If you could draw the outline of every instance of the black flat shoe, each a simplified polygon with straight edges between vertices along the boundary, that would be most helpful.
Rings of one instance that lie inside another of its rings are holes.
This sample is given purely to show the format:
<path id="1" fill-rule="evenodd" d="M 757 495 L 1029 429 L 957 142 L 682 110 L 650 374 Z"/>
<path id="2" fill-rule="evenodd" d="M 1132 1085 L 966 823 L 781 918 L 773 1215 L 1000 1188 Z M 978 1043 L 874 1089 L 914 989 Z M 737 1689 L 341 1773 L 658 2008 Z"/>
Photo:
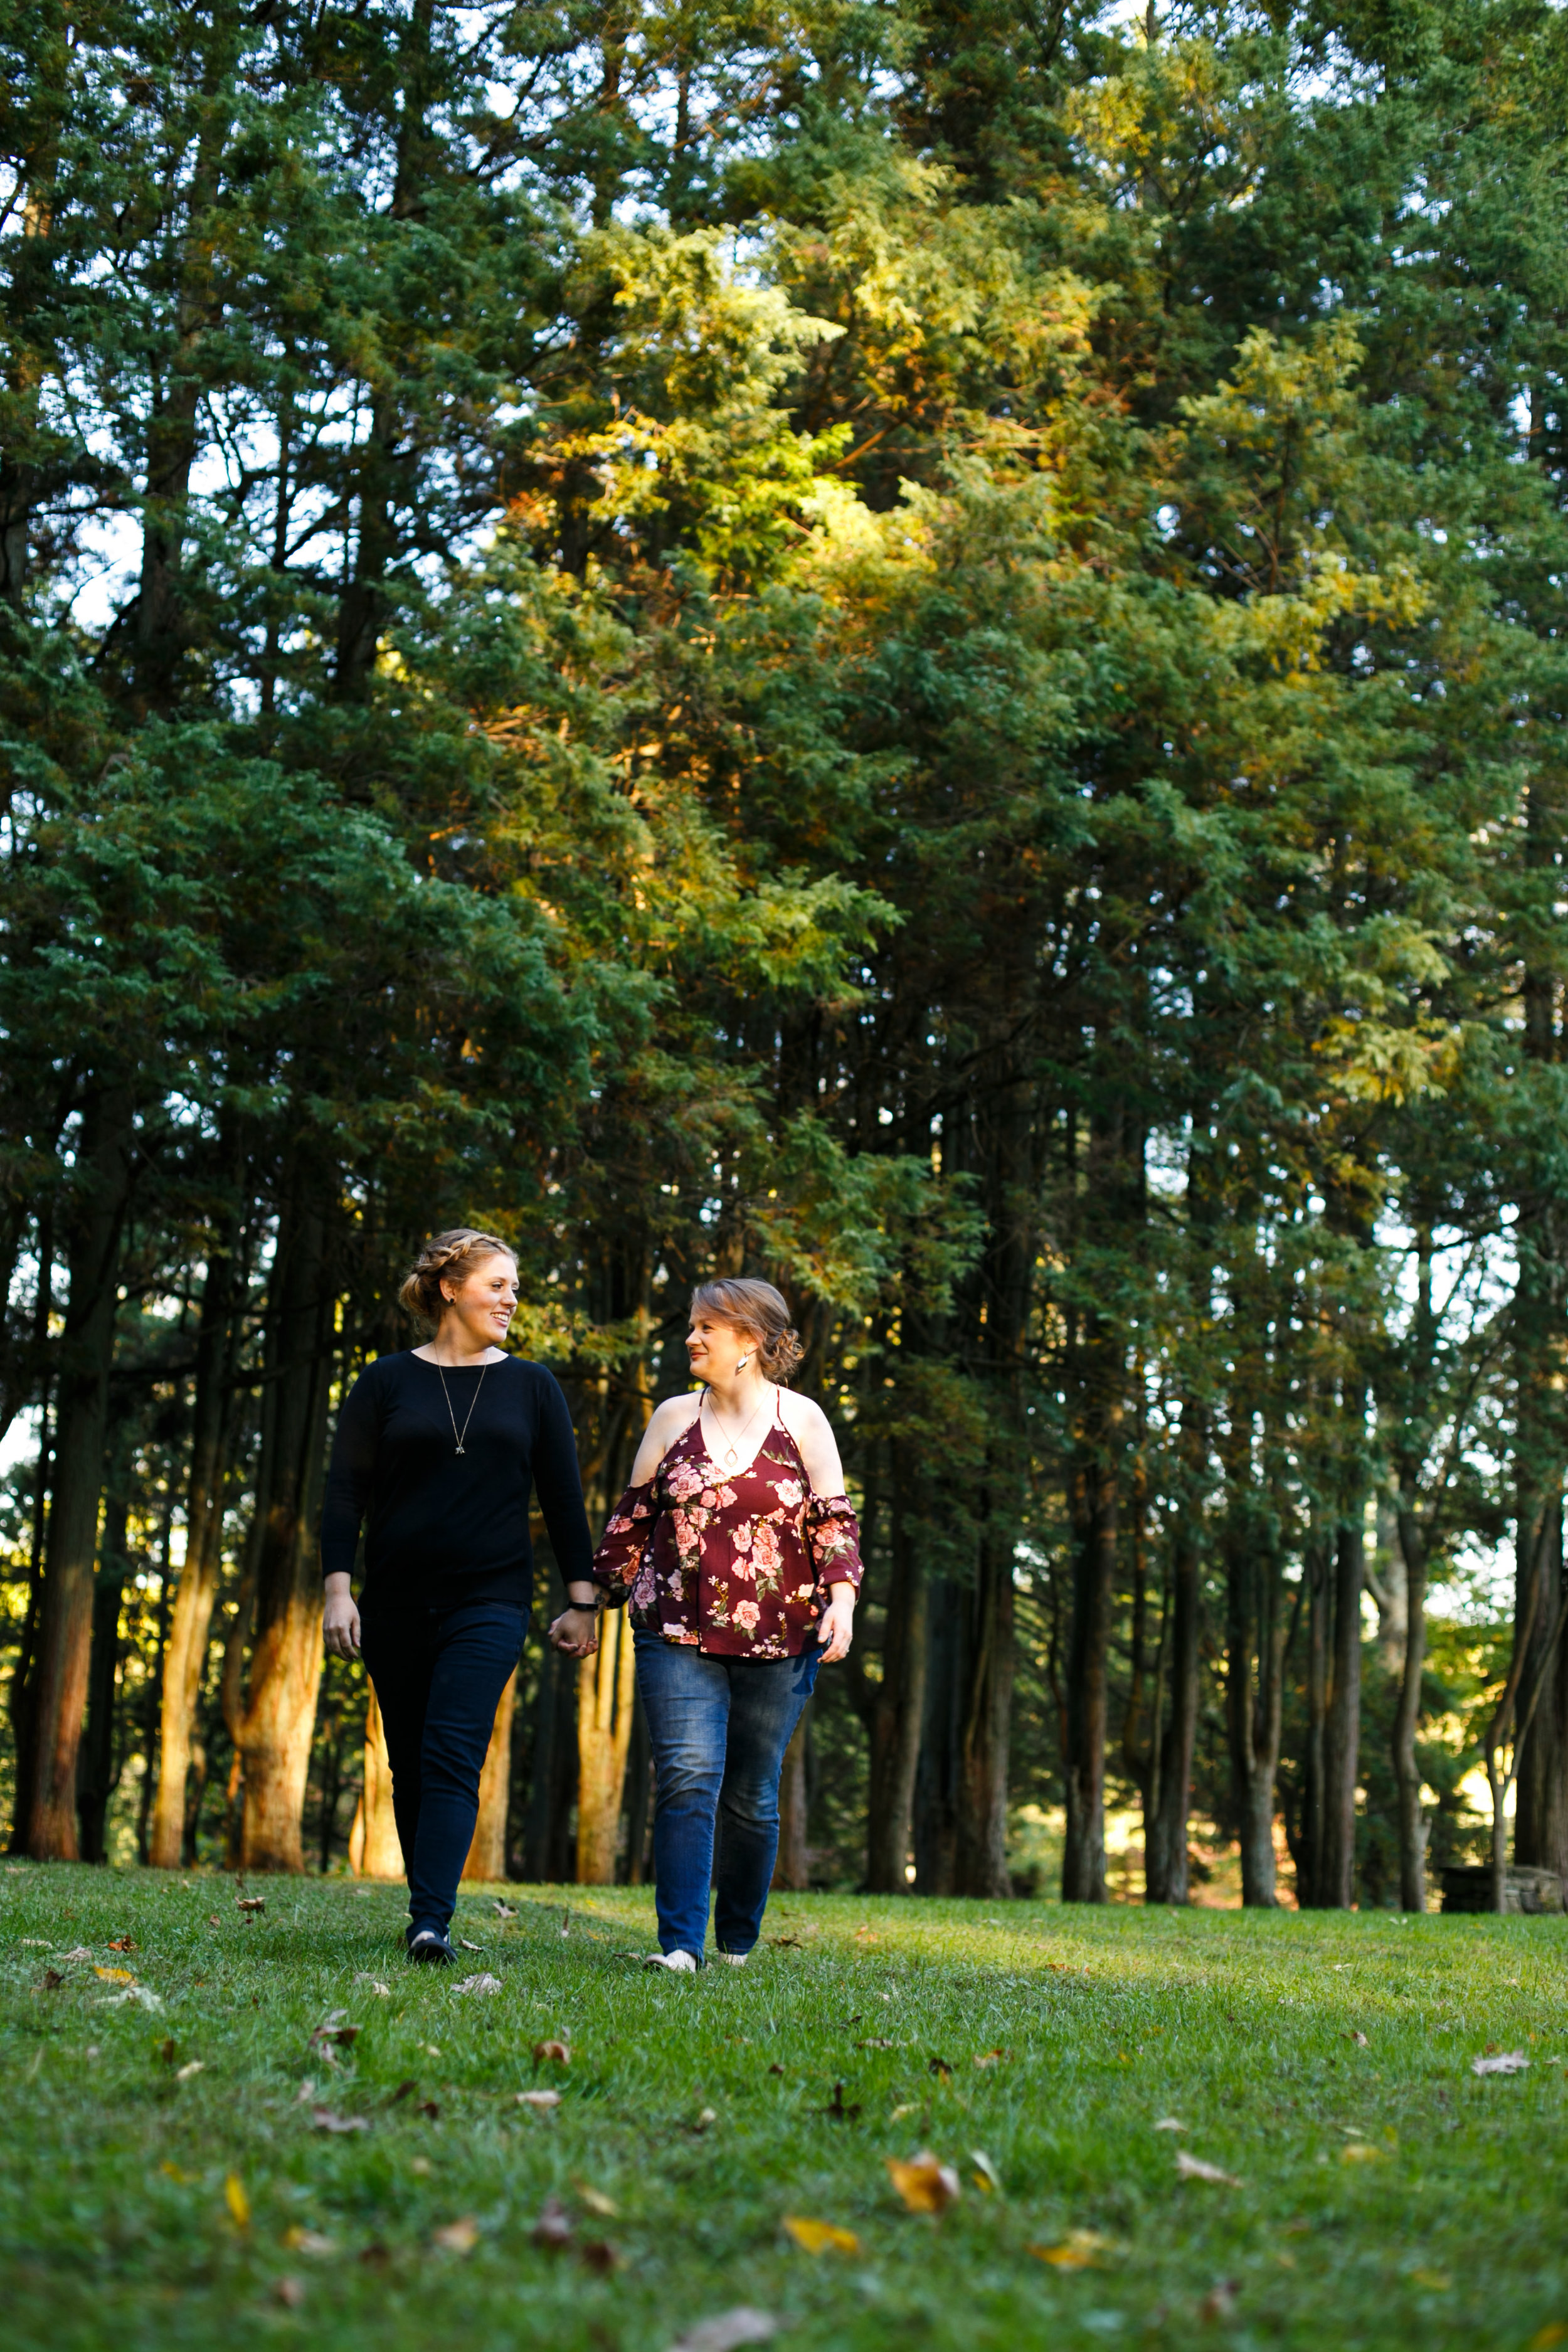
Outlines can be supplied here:
<path id="1" fill-rule="evenodd" d="M 410 1960 L 417 1964 L 433 1965 L 446 1965 L 455 1962 L 457 1955 L 444 1935 L 435 1930 L 426 1929 L 412 1937 L 407 1947 Z"/>

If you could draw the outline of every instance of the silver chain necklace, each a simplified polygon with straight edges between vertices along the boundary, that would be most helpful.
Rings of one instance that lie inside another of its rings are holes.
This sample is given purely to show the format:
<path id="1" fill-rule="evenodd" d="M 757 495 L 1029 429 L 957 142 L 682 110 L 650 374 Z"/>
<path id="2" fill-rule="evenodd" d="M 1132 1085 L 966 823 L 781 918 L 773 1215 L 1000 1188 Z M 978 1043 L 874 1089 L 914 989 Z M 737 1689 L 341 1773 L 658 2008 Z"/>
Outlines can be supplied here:
<path id="1" fill-rule="evenodd" d="M 449 1393 L 447 1390 L 443 1369 L 438 1360 L 434 1360 L 440 1379 L 444 1396 L 447 1403 L 458 1457 L 465 1454 L 465 1441 L 489 1367 L 488 1362 L 481 1367 L 480 1381 L 477 1385 L 474 1398 L 471 1402 L 460 1434 L 458 1428 Z"/>
<path id="2" fill-rule="evenodd" d="M 757 1418 L 770 1399 L 766 1393 L 742 1428 L 738 1438 L 731 1445 L 722 1458 L 727 1465 L 733 1465 L 738 1461 L 739 1449 Z M 716 1426 L 723 1438 L 729 1436 L 714 1405 L 710 1389 L 705 1391 L 704 1401 Z"/>

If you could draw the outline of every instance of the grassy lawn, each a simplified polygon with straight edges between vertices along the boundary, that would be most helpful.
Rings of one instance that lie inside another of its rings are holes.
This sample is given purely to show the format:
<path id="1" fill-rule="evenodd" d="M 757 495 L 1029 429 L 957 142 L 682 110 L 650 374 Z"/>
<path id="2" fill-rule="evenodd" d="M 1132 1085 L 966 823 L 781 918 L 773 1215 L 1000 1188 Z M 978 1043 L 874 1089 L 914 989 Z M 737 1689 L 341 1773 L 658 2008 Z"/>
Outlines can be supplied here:
<path id="1" fill-rule="evenodd" d="M 401 1959 L 401 1891 L 342 1882 L 265 1881 L 263 1914 L 239 1911 L 231 1881 L 8 1864 L 0 1873 L 5 2133 L 0 2187 L 0 2263 L 6 2340 L 33 2347 L 433 2346 L 662 2352 L 703 2321 L 744 2305 L 783 2321 L 786 2347 L 1212 2345 L 1568 2347 L 1568 1921 L 1112 1911 L 781 1896 L 752 1963 L 678 1980 L 642 1972 L 626 1954 L 650 1945 L 651 1903 L 640 1891 L 552 1889 L 465 1891 L 456 1927 L 500 1991 L 477 1994 Z M 926 2147 L 957 2169 L 962 2193 L 940 2217 L 906 2209 L 886 2163 Z M 832 2223 L 855 2242 L 809 2252 L 785 2233 L 784 2218 Z M 1528 2071 L 1478 2079 L 1469 2062 L 1491 2045 L 1529 2054 Z M 1234 2179 L 1181 2178 L 1179 2150 Z M 311 2039 L 338 2011 L 353 2042 Z"/>

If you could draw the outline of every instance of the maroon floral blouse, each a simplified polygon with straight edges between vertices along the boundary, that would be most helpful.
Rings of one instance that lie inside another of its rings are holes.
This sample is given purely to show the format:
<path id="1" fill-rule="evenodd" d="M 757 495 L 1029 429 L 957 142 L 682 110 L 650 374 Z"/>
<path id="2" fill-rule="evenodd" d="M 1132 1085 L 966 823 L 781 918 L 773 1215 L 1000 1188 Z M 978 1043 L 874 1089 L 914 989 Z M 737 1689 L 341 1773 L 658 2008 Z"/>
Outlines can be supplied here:
<path id="1" fill-rule="evenodd" d="M 795 1439 L 777 1418 L 752 1464 L 739 1473 L 723 1475 L 707 1452 L 699 1414 L 670 1447 L 647 1483 L 628 1487 L 609 1521 L 594 1561 L 593 1577 L 615 1606 L 629 1599 L 632 1625 L 710 1654 L 772 1657 L 799 1654 L 814 1634 L 834 1582 L 861 1583 L 857 1517 L 847 1496 L 817 1496 Z"/>

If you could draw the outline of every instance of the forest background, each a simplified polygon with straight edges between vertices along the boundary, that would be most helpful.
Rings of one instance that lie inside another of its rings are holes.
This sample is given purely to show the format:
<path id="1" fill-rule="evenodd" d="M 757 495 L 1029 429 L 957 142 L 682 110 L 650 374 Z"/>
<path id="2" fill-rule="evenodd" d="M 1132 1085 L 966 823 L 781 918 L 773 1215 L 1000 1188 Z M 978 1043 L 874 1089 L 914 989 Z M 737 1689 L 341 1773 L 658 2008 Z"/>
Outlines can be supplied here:
<path id="1" fill-rule="evenodd" d="M 868 1570 L 858 1645 L 790 1760 L 785 1867 L 835 1883 L 987 1897 L 1036 1887 L 1053 1817 L 1068 1897 L 1104 1896 L 1106 1806 L 1137 1813 L 1149 1899 L 1187 1900 L 1207 1848 L 1234 1851 L 1247 1902 L 1422 1904 L 1434 1864 L 1489 1851 L 1484 1771 L 1521 1863 L 1568 1866 L 1564 1115 L 1568 22 L 1534 0 L 1114 10 L 1042 0 L 637 5 L 3 1 L 0 22 L 5 383 L 0 390 L 0 1184 L 6 1802 L 18 1851 L 290 1868 L 395 1865 L 362 1672 L 321 1661 L 315 1520 L 335 1402 L 369 1356 L 409 1342 L 394 1290 L 419 1236 L 461 1220 L 506 1234 L 522 1270 L 517 1341 L 567 1385 L 594 1514 L 615 1500 L 651 1402 L 680 1385 L 688 1287 L 714 1270 L 766 1273 L 787 1291 L 861 1509 Z M 475 1866 L 553 1879 L 642 1874 L 650 1792 L 616 1621 L 592 1665 L 531 1653 L 491 1762 Z"/>

